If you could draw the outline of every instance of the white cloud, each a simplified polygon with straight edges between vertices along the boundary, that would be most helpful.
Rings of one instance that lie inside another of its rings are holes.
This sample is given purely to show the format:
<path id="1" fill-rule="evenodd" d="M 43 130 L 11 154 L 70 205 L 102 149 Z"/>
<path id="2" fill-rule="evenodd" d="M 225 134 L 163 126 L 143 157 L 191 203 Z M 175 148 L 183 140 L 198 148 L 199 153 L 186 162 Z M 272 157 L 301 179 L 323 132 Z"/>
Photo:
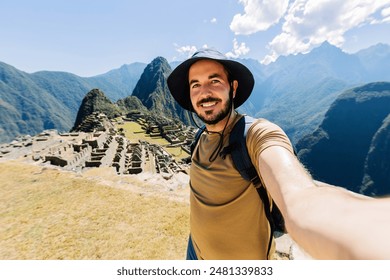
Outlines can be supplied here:
<path id="1" fill-rule="evenodd" d="M 383 18 L 383 22 L 390 23 L 390 7 L 386 7 L 388 8 L 384 8 L 381 12 L 381 14 Z"/>
<path id="2" fill-rule="evenodd" d="M 178 58 L 177 56 L 173 57 L 173 60 L 181 60 L 190 58 L 196 52 L 201 49 L 206 49 L 210 47 L 206 44 L 203 45 L 199 48 L 195 46 L 188 45 L 184 46 L 179 46 L 179 45 L 175 43 L 175 45 L 174 43 L 175 49 L 179 54 Z"/>
<path id="3" fill-rule="evenodd" d="M 283 21 L 282 32 L 275 37 L 268 45 L 271 53 L 263 60 L 264 64 L 273 61 L 280 55 L 296 54 L 302 52 L 308 52 L 314 47 L 326 41 L 336 46 L 341 47 L 345 41 L 344 34 L 351 29 L 365 25 L 389 20 L 389 14 L 390 0 L 376 0 L 378 1 L 364 0 L 343 1 L 335 0 L 296 0 L 290 4 Z"/>
<path id="4" fill-rule="evenodd" d="M 237 58 L 248 53 L 250 50 L 250 48 L 246 46 L 246 44 L 245 43 L 241 43 L 239 44 L 236 38 L 234 38 L 233 43 L 233 50 L 230 52 L 226 53 L 226 56 L 230 58 Z"/>
<path id="5" fill-rule="evenodd" d="M 179 53 L 181 57 L 189 58 L 190 57 L 197 51 L 197 47 L 195 46 L 188 46 L 190 45 L 184 46 L 179 46 L 176 44 L 175 43 L 175 48 L 178 53 Z"/>
<path id="6" fill-rule="evenodd" d="M 199 48 L 195 46 L 188 45 L 184 46 L 180 46 L 174 43 L 175 49 L 179 54 L 178 57 L 174 57 L 173 60 L 177 60 L 186 59 L 190 58 L 194 53 L 201 49 L 211 48 L 206 44 L 203 45 Z M 225 54 L 227 57 L 232 58 L 234 59 L 247 54 L 250 50 L 250 48 L 246 46 L 245 42 L 239 43 L 238 42 L 236 38 L 234 38 L 233 41 L 233 49 Z"/>
<path id="7" fill-rule="evenodd" d="M 217 23 L 217 18 L 214 17 L 210 19 L 205 19 L 204 18 L 203 23 L 208 24 L 208 23 L 215 24 Z"/>
<path id="8" fill-rule="evenodd" d="M 288 6 L 289 0 L 239 0 L 240 3 L 244 5 L 245 14 L 236 14 L 233 19 L 230 25 L 230 29 L 237 35 L 249 35 L 261 31 L 267 30 L 271 26 L 279 22 L 281 18 L 285 13 Z"/>
<path id="9" fill-rule="evenodd" d="M 388 8 L 384 8 L 381 12 L 381 13 L 383 17 L 387 17 L 390 16 L 390 7 L 386 7 Z"/>

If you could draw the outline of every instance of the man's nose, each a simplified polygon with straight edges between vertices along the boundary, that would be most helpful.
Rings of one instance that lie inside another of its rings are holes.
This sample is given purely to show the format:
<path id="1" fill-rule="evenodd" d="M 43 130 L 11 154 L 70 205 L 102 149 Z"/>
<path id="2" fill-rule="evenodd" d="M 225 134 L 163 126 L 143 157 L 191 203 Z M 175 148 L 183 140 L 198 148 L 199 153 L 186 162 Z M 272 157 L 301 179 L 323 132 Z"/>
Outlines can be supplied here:
<path id="1" fill-rule="evenodd" d="M 207 96 L 211 95 L 212 92 L 210 86 L 206 84 L 201 86 L 201 92 L 200 90 L 201 95 L 203 95 Z"/>

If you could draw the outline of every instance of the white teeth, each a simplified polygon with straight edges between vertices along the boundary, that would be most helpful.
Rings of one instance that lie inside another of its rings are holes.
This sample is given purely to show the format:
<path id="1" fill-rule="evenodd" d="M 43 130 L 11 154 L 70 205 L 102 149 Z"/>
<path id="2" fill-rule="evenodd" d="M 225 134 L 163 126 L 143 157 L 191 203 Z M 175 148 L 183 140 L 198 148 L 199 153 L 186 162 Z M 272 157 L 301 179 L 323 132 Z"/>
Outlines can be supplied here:
<path id="1" fill-rule="evenodd" d="M 215 105 L 217 103 L 215 102 L 210 102 L 206 103 L 202 103 L 201 106 L 204 107 L 210 107 Z"/>

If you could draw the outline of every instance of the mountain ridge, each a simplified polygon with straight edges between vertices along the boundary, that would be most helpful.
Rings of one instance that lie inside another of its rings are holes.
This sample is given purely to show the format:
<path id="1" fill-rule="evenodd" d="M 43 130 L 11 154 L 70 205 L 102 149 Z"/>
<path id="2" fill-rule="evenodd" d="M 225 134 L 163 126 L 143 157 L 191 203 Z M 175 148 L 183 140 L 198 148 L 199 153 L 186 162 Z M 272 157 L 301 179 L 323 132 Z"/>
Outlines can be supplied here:
<path id="1" fill-rule="evenodd" d="M 298 156 L 301 161 L 309 170 L 315 179 L 347 188 L 351 191 L 373 195 L 390 194 L 388 187 L 390 183 L 389 177 L 390 169 L 388 164 L 390 157 L 390 147 L 388 143 L 390 135 L 390 82 L 378 82 L 356 87 L 346 91 L 337 98 L 332 104 L 319 127 L 311 134 L 305 136 L 297 143 Z"/>
<path id="2" fill-rule="evenodd" d="M 292 55 L 280 58 L 274 63 L 267 66 L 253 59 L 239 60 L 252 70 L 256 81 L 254 91 L 248 101 L 239 108 L 240 112 L 259 117 L 267 118 L 283 127 L 295 144 L 303 136 L 315 130 L 322 120 L 327 109 L 342 91 L 357 85 L 380 80 L 390 80 L 390 71 L 383 71 L 390 56 L 390 45 L 377 45 L 355 54 L 347 54 L 327 43 L 307 54 Z M 95 88 L 101 89 L 112 102 L 122 100 L 131 95 L 147 65 L 142 63 L 126 64 L 117 69 L 92 77 L 83 78 L 68 72 L 59 72 L 41 71 L 28 74 L 2 62 L 0 73 L 0 90 L 1 94 L 0 111 L 3 120 L 0 124 L 0 142 L 7 142 L 19 135 L 37 133 L 43 129 L 55 128 L 61 131 L 69 131 L 74 123 L 78 109 L 86 93 Z M 24 92 L 21 88 L 30 92 L 28 98 L 34 99 L 38 108 L 28 107 L 23 107 L 23 101 L 14 98 L 16 92 Z M 189 114 L 174 104 L 170 108 L 172 113 L 186 123 L 190 122 Z M 340 67 L 336 62 L 343 59 L 330 59 L 326 56 L 334 57 L 338 56 L 351 62 L 349 67 Z M 164 95 L 168 98 L 167 89 L 163 84 L 166 75 L 161 80 Z M 13 84 L 12 79 L 17 79 L 19 86 Z M 35 115 L 24 119 L 22 114 Z M 26 108 L 30 108 L 28 112 L 23 112 Z M 363 68 L 360 72 L 356 70 Z"/>
<path id="3" fill-rule="evenodd" d="M 294 143 L 298 142 L 300 138 L 314 130 L 320 123 L 325 113 L 333 101 L 345 90 L 352 87 L 370 82 L 375 82 L 378 80 L 369 78 L 366 70 L 362 65 L 357 56 L 344 53 L 339 49 L 327 43 L 325 43 L 308 54 L 300 54 L 293 56 L 281 57 L 272 65 L 268 69 L 267 78 L 261 82 L 260 88 L 265 89 L 266 94 L 260 97 L 256 94 L 250 97 L 249 101 L 253 103 L 255 108 L 260 108 L 253 114 L 257 117 L 263 117 L 272 120 L 284 128 Z"/>
<path id="4" fill-rule="evenodd" d="M 170 93 L 167 84 L 167 78 L 172 71 L 172 68 L 166 59 L 160 56 L 155 58 L 154 60 L 145 67 L 139 79 L 132 92 L 131 96 L 126 97 L 123 101 L 128 103 L 130 99 L 138 98 L 148 111 L 161 117 L 165 116 L 171 119 L 175 119 L 189 125 L 191 122 L 186 111 L 182 108 L 176 102 Z"/>

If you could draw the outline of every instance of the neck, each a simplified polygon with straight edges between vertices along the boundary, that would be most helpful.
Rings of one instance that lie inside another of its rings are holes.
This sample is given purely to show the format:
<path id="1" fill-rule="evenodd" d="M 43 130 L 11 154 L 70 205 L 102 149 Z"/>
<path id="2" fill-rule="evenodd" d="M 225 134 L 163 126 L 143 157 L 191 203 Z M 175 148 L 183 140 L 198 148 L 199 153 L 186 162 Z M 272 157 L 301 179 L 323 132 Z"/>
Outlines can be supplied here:
<path id="1" fill-rule="evenodd" d="M 209 132 L 222 132 L 224 129 L 226 127 L 231 123 L 233 122 L 237 115 L 237 113 L 233 108 L 230 115 L 229 113 L 223 120 L 222 120 L 216 124 L 211 124 L 213 125 L 207 124 L 206 125 L 206 130 Z"/>

